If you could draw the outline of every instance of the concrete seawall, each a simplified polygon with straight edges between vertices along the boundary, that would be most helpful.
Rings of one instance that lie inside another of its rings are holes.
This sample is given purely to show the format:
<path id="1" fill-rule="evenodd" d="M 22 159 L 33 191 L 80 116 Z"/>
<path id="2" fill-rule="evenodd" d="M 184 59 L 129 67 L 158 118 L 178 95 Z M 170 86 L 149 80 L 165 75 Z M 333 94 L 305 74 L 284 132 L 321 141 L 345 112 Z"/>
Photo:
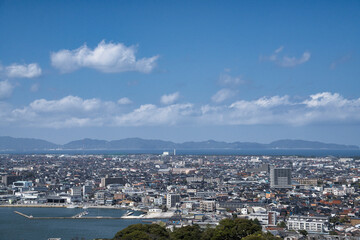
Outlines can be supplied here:
<path id="1" fill-rule="evenodd" d="M 167 219 L 171 218 L 174 214 L 173 212 L 155 213 L 145 214 L 137 216 L 126 216 L 116 217 L 96 216 L 92 216 L 94 217 L 88 216 L 81 216 L 78 214 L 74 216 L 70 217 L 33 217 L 17 211 L 13 212 L 28 219 L 39 219 L 37 220 L 44 219 Z"/>

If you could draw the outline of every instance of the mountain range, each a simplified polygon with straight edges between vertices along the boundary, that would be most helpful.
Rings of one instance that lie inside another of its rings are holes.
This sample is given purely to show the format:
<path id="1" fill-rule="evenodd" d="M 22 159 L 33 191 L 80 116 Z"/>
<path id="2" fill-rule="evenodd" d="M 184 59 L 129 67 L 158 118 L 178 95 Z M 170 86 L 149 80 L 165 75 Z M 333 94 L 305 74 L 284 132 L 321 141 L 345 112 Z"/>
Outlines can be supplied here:
<path id="1" fill-rule="evenodd" d="M 360 146 L 352 145 L 345 145 L 329 143 L 324 143 L 315 141 L 295 140 L 288 139 L 275 141 L 268 144 L 257 143 L 253 142 L 226 142 L 210 140 L 206 141 L 175 143 L 170 141 L 154 140 L 150 140 L 138 138 L 129 138 L 118 140 L 114 140 L 110 141 L 93 139 L 86 138 L 81 140 L 72 141 L 63 145 L 56 144 L 45 140 L 29 138 L 16 138 L 5 136 L 0 137 L 0 151 L 27 151 L 50 150 L 131 150 L 164 150 L 179 149 L 183 150 L 188 149 L 194 149 L 198 150 L 205 149 L 320 149 L 343 150 L 358 150 Z"/>

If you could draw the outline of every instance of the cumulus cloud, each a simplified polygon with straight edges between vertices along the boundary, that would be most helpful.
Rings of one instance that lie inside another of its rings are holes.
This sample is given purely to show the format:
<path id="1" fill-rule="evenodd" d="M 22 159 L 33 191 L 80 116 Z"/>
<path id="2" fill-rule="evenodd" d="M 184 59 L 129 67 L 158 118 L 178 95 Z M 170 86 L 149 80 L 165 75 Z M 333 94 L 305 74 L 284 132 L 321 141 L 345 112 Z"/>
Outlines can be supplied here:
<path id="1" fill-rule="evenodd" d="M 97 98 L 87 99 L 83 99 L 77 96 L 68 96 L 55 100 L 38 99 L 30 103 L 29 105 L 22 108 L 17 108 L 12 110 L 9 118 L 13 122 L 28 123 L 28 125 L 33 125 L 45 127 L 57 127 L 82 126 L 101 126 L 110 115 L 117 111 L 116 103 L 108 101 L 103 101 Z M 71 123 L 75 123 L 72 126 Z"/>
<path id="2" fill-rule="evenodd" d="M 129 98 L 125 97 L 121 98 L 117 101 L 118 104 L 123 105 L 131 104 L 132 102 Z"/>
<path id="3" fill-rule="evenodd" d="M 268 61 L 273 62 L 278 65 L 282 67 L 292 67 L 303 64 L 304 63 L 310 60 L 311 56 L 311 54 L 309 51 L 305 51 L 300 57 L 291 57 L 284 55 L 280 56 L 280 53 L 282 53 L 284 48 L 285 47 L 281 46 L 273 52 L 273 54 L 269 56 L 260 56 L 260 60 L 263 61 Z"/>
<path id="4" fill-rule="evenodd" d="M 163 107 L 159 107 L 155 105 L 151 104 L 140 105 L 142 106 L 129 113 L 116 117 L 115 122 L 116 125 L 125 126 L 131 126 L 154 125 L 174 125 L 183 121 L 192 114 L 192 110 L 193 106 L 192 104 L 175 104 Z"/>
<path id="5" fill-rule="evenodd" d="M 7 80 L 3 81 L 0 81 L 0 99 L 4 99 L 10 97 L 12 94 L 14 86 Z"/>
<path id="6" fill-rule="evenodd" d="M 177 92 L 170 94 L 166 95 L 166 94 L 161 97 L 160 101 L 161 103 L 166 105 L 171 104 L 173 104 L 180 96 L 179 92 Z"/>
<path id="7" fill-rule="evenodd" d="M 136 47 L 132 46 L 128 47 L 121 43 L 107 43 L 103 40 L 93 49 L 88 48 L 86 44 L 74 50 L 60 50 L 60 51 L 51 53 L 51 64 L 65 74 L 71 72 L 83 67 L 92 68 L 102 72 L 109 73 L 132 71 L 136 71 L 144 73 L 150 73 L 156 65 L 157 56 L 146 58 L 136 59 L 135 55 L 136 51 Z"/>
<path id="8" fill-rule="evenodd" d="M 102 104 L 101 100 L 95 98 L 83 100 L 82 98 L 74 96 L 68 96 L 58 100 L 52 100 L 40 99 L 36 100 L 31 103 L 30 104 L 30 108 L 36 111 L 37 112 L 58 112 L 79 111 L 90 112 L 99 109 L 102 105 Z"/>
<path id="9" fill-rule="evenodd" d="M 315 108 L 324 107 L 330 107 L 334 108 L 334 107 L 338 108 L 343 107 L 360 107 L 360 99 L 351 100 L 345 99 L 339 94 L 338 93 L 322 92 L 324 93 L 319 93 L 312 95 L 309 96 L 311 97 L 303 102 L 303 103 L 307 105 L 307 107 Z"/>
<path id="10" fill-rule="evenodd" d="M 8 104 L 0 102 L 0 125 L 29 126 L 57 128 L 92 126 L 155 126 L 188 124 L 195 125 L 254 125 L 258 124 L 265 125 L 289 125 L 298 126 L 317 123 L 345 124 L 352 123 L 360 123 L 360 98 L 349 99 L 337 93 L 321 92 L 300 99 L 285 95 L 266 96 L 250 100 L 240 100 L 227 104 L 212 104 L 198 105 L 190 103 L 174 103 L 166 105 L 145 104 L 129 109 L 121 107 L 118 101 L 105 101 L 96 98 L 84 99 L 77 96 L 67 96 L 60 99 L 51 100 L 45 99 L 38 99 L 21 108 L 13 108 Z"/>
<path id="11" fill-rule="evenodd" d="M 211 97 L 212 101 L 216 103 L 220 103 L 234 96 L 235 96 L 236 92 L 230 89 L 225 88 L 220 90 Z"/>
<path id="12" fill-rule="evenodd" d="M 18 64 L 13 64 L 4 68 L 6 76 L 10 78 L 33 78 L 38 77 L 42 74 L 42 70 L 38 64 L 36 63 L 33 63 L 29 64 L 22 64 L 24 65 Z"/>

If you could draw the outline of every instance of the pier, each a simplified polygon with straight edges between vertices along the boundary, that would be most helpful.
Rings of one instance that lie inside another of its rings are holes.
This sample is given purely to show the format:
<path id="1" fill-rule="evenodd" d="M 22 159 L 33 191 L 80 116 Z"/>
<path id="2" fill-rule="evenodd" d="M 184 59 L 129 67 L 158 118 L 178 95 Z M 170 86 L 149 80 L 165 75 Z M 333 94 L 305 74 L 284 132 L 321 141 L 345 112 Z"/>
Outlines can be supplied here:
<path id="1" fill-rule="evenodd" d="M 80 215 L 84 213 L 80 213 L 74 216 L 70 217 L 36 217 L 30 216 L 20 212 L 16 211 L 13 212 L 15 213 L 26 218 L 31 219 L 65 219 L 124 219 L 121 217 L 113 217 L 99 216 L 89 217 L 85 217 L 82 215 Z"/>
<path id="2" fill-rule="evenodd" d="M 31 215 L 30 216 L 20 212 L 16 211 L 13 212 L 28 219 L 35 219 L 39 220 L 44 219 L 167 219 L 171 218 L 174 214 L 173 212 L 159 213 L 144 214 L 137 216 L 124 216 L 118 217 L 98 216 L 84 216 L 88 213 L 86 211 L 82 212 L 71 217 L 35 217 Z"/>

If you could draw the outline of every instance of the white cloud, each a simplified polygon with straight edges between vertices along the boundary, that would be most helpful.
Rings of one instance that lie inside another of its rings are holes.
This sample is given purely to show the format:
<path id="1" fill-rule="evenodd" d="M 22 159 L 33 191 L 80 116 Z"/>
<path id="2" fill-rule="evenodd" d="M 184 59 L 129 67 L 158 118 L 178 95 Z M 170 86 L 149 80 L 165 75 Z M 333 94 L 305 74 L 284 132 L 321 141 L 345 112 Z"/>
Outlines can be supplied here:
<path id="1" fill-rule="evenodd" d="M 212 99 L 212 101 L 216 103 L 220 103 L 234 96 L 235 96 L 236 92 L 230 89 L 227 89 L 225 88 L 218 91 L 218 92 L 213 95 L 211 99 Z"/>
<path id="2" fill-rule="evenodd" d="M 39 90 L 39 86 L 40 87 L 38 83 L 34 83 L 36 84 L 32 84 L 30 88 L 30 91 L 33 92 L 37 92 Z"/>
<path id="3" fill-rule="evenodd" d="M 116 117 L 115 124 L 122 126 L 132 126 L 155 125 L 174 125 L 183 121 L 192 114 L 192 110 L 193 106 L 192 104 L 175 104 L 163 107 L 158 107 L 152 104 L 145 104 L 136 109 L 129 113 Z"/>
<path id="4" fill-rule="evenodd" d="M 351 54 L 347 54 L 343 56 L 342 57 L 337 59 L 330 64 L 330 69 L 334 70 L 335 69 L 336 69 L 338 65 L 343 64 L 349 61 L 351 58 L 352 57 Z"/>
<path id="5" fill-rule="evenodd" d="M 96 126 L 159 126 L 188 124 L 193 126 L 200 125 L 276 125 L 291 125 L 295 126 L 319 123 L 324 124 L 328 123 L 337 124 L 360 123 L 360 98 L 349 99 L 337 93 L 322 92 L 308 96 L 300 100 L 286 95 L 262 97 L 251 100 L 241 100 L 228 104 L 213 104 L 197 105 L 190 103 L 180 103 L 165 105 L 144 104 L 130 109 L 121 107 L 117 101 L 105 101 L 96 98 L 84 99 L 77 96 L 67 96 L 63 98 L 54 100 L 39 99 L 22 108 L 13 108 L 8 104 L 0 102 L 0 125 L 27 126 L 58 128 L 73 127 Z"/>
<path id="6" fill-rule="evenodd" d="M 100 108 L 102 102 L 98 99 L 92 98 L 94 99 L 89 99 L 83 100 L 82 98 L 78 97 L 71 96 L 67 96 L 59 100 L 52 100 L 40 99 L 36 100 L 31 103 L 30 104 L 31 109 L 37 112 L 58 112 L 77 111 L 81 111 L 88 112 L 96 110 Z"/>
<path id="7" fill-rule="evenodd" d="M 241 76 L 238 76 L 234 77 L 227 74 L 221 74 L 219 78 L 219 82 L 221 85 L 230 86 L 237 86 L 243 84 L 247 83 L 245 82 L 247 81 L 243 80 Z"/>
<path id="8" fill-rule="evenodd" d="M 132 71 L 147 73 L 151 72 L 155 66 L 158 56 L 154 56 L 149 58 L 136 59 L 135 55 L 136 51 L 136 47 L 132 46 L 128 47 L 120 43 L 106 43 L 103 39 L 94 50 L 88 48 L 85 44 L 77 49 L 73 50 L 60 50 L 60 51 L 51 53 L 51 62 L 54 67 L 65 73 L 71 72 L 83 67 L 92 68 L 102 72 L 109 73 Z"/>
<path id="9" fill-rule="evenodd" d="M 179 92 L 176 92 L 171 94 L 165 95 L 163 95 L 160 100 L 161 103 L 166 105 L 171 104 L 173 104 L 180 96 Z"/>
<path id="10" fill-rule="evenodd" d="M 311 53 L 307 51 L 303 53 L 303 55 L 299 58 L 294 57 L 290 57 L 284 56 L 278 63 L 279 65 L 283 67 L 294 67 L 294 66 L 302 64 L 306 62 L 310 59 L 311 55 Z"/>
<path id="11" fill-rule="evenodd" d="M 309 99 L 308 99 L 302 102 L 308 107 L 311 108 L 326 108 L 328 109 L 341 108 L 343 107 L 348 109 L 351 108 L 353 109 L 360 108 L 360 98 L 358 99 L 349 100 L 344 98 L 339 94 L 338 93 L 322 92 L 324 93 L 319 93 L 312 95 L 310 95 Z"/>
<path id="12" fill-rule="evenodd" d="M 273 52 L 276 54 L 277 54 L 281 52 L 284 48 L 284 46 L 281 46 Z"/>
<path id="13" fill-rule="evenodd" d="M 3 80 L 5 81 L 0 81 L 0 99 L 4 99 L 10 97 L 12 94 L 14 86 L 7 80 Z"/>
<path id="14" fill-rule="evenodd" d="M 22 65 L 18 64 L 13 64 L 9 66 L 5 67 L 5 73 L 7 77 L 12 78 L 32 78 L 39 77 L 42 73 L 42 71 L 40 67 L 37 63 L 32 63 L 27 65 L 25 64 Z"/>
<path id="15" fill-rule="evenodd" d="M 311 54 L 309 51 L 305 51 L 302 55 L 302 56 L 298 58 L 294 57 L 290 57 L 285 55 L 281 56 L 278 55 L 282 52 L 283 52 L 284 47 L 282 46 L 281 46 L 273 52 L 273 54 L 269 56 L 260 56 L 260 60 L 264 61 L 268 61 L 273 62 L 282 67 L 292 67 L 303 64 L 304 63 L 310 60 L 311 56 Z"/>
<path id="16" fill-rule="evenodd" d="M 121 98 L 117 101 L 118 104 L 123 105 L 131 104 L 132 102 L 129 98 L 125 97 Z"/>

